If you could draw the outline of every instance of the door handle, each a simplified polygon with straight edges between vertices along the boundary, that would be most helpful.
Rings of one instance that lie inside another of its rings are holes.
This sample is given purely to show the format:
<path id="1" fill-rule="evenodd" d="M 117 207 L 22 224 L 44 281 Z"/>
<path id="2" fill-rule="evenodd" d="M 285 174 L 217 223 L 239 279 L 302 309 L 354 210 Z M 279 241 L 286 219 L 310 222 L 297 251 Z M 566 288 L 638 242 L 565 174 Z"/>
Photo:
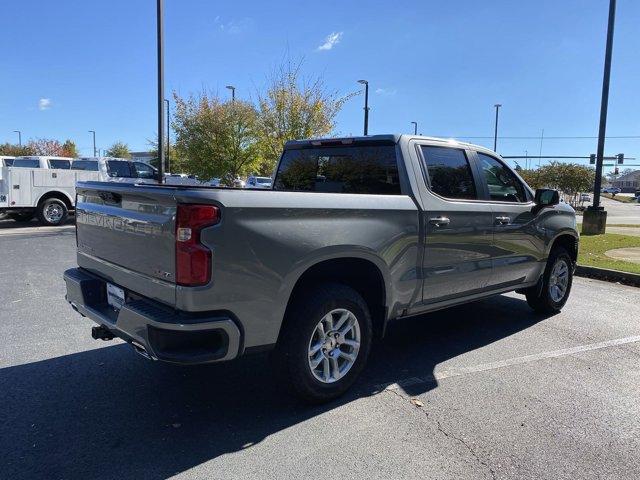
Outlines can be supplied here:
<path id="1" fill-rule="evenodd" d="M 512 221 L 511 220 L 510 217 L 506 216 L 497 216 L 496 218 L 496 222 L 501 225 L 508 224 Z"/>
<path id="2" fill-rule="evenodd" d="M 450 223 L 450 219 L 446 217 L 441 216 L 439 217 L 429 218 L 429 223 L 438 227 L 447 225 Z"/>

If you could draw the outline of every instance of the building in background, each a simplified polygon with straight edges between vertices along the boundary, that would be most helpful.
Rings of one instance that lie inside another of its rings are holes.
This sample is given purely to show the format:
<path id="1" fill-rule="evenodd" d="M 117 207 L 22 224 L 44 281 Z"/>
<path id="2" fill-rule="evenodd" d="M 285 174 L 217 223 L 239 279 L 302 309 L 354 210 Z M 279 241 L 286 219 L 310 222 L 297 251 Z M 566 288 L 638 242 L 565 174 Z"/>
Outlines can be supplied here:
<path id="1" fill-rule="evenodd" d="M 151 160 L 155 159 L 157 155 L 152 152 L 145 151 L 141 151 L 139 152 L 130 152 L 131 156 L 131 160 L 134 161 L 142 162 L 148 164 L 150 164 Z"/>
<path id="2" fill-rule="evenodd" d="M 611 182 L 611 185 L 614 187 L 620 188 L 623 193 L 634 193 L 638 190 L 640 190 L 640 170 L 636 170 L 623 174 Z"/>

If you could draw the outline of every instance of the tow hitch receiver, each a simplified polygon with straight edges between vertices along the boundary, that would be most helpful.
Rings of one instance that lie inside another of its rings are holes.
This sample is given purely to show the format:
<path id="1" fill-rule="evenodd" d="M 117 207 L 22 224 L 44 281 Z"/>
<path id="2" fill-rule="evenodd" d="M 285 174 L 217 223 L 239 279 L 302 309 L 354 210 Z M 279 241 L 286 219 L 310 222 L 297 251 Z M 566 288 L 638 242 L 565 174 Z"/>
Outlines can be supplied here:
<path id="1" fill-rule="evenodd" d="M 112 332 L 108 329 L 102 325 L 98 326 L 92 327 L 92 338 L 97 340 L 100 339 L 106 341 L 113 340 L 114 336 Z"/>

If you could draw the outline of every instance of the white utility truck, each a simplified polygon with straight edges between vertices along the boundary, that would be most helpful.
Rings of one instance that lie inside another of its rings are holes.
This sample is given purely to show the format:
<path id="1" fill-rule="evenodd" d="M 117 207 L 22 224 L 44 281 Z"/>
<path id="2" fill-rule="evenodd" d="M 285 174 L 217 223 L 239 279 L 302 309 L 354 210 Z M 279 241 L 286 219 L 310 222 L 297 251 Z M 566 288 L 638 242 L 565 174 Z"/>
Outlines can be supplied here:
<path id="1" fill-rule="evenodd" d="M 16 221 L 29 221 L 36 215 L 43 225 L 59 225 L 65 221 L 70 211 L 75 210 L 75 186 L 77 181 L 104 181 L 126 183 L 157 183 L 157 170 L 145 163 L 110 157 L 86 157 L 75 159 L 60 157 L 28 156 L 14 158 L 12 164 L 0 167 L 0 218 L 3 214 Z M 198 180 L 167 175 L 164 182 L 174 185 L 199 185 Z"/>

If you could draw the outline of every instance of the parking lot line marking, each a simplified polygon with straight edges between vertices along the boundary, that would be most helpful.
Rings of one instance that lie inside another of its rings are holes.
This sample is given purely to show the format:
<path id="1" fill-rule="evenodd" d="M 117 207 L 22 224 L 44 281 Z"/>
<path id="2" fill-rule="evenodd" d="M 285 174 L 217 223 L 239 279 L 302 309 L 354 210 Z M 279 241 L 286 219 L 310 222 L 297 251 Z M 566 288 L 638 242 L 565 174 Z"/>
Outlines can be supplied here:
<path id="1" fill-rule="evenodd" d="M 459 367 L 437 371 L 433 374 L 420 377 L 413 377 L 401 380 L 395 383 L 378 385 L 378 390 L 390 390 L 419 383 L 432 383 L 435 381 L 458 376 L 492 370 L 546 359 L 566 356 L 589 351 L 618 346 L 638 342 L 640 342 L 640 335 L 632 336 L 595 343 L 534 354 L 465 367 Z"/>

